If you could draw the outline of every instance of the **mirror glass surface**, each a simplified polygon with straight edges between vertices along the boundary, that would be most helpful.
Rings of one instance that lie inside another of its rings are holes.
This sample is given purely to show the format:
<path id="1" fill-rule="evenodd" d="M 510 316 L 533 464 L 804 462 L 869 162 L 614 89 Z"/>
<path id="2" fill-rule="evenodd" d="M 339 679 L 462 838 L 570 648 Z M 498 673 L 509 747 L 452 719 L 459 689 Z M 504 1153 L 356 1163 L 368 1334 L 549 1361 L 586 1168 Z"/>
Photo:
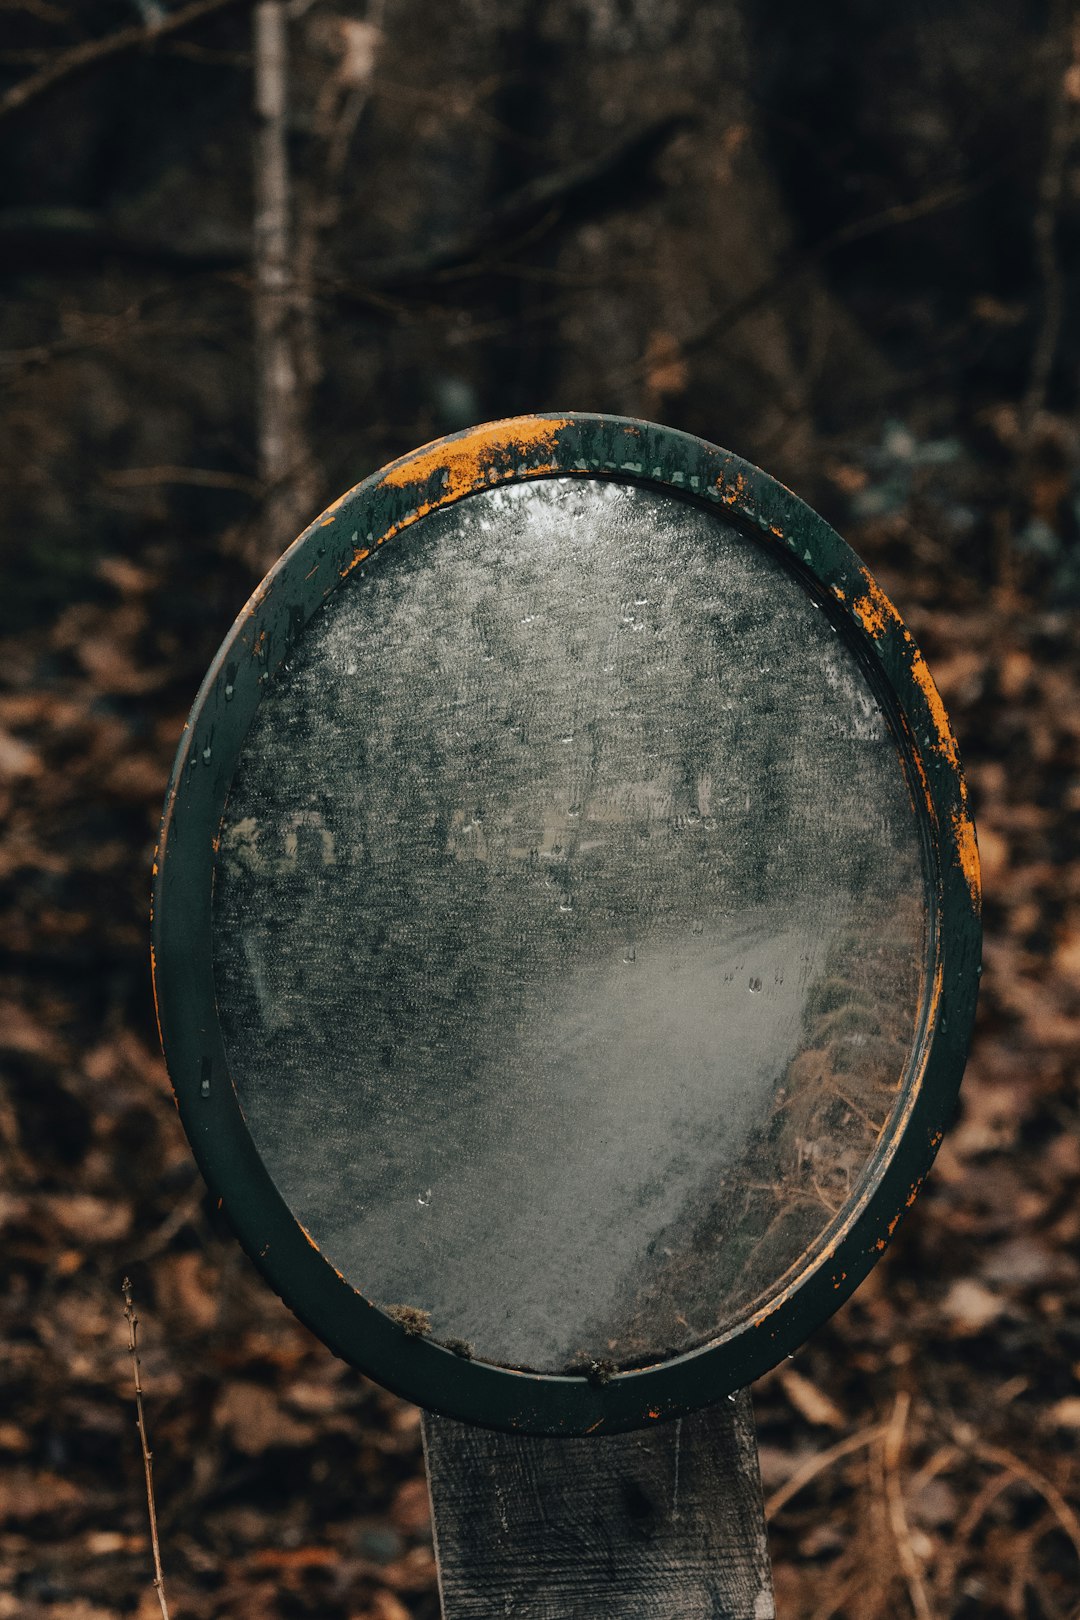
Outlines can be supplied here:
<path id="1" fill-rule="evenodd" d="M 312 620 L 260 703 L 231 788 L 220 841 L 214 903 L 215 983 L 231 1072 L 257 1149 L 294 1214 L 354 1288 L 442 1341 L 490 1362 L 547 1372 L 649 1364 L 712 1339 L 774 1294 L 852 1198 L 889 1118 L 908 1067 L 923 993 L 928 928 L 922 842 L 896 739 L 853 651 L 780 554 L 710 510 L 650 489 L 585 478 L 558 478 L 487 490 L 421 519 L 355 572 Z"/>

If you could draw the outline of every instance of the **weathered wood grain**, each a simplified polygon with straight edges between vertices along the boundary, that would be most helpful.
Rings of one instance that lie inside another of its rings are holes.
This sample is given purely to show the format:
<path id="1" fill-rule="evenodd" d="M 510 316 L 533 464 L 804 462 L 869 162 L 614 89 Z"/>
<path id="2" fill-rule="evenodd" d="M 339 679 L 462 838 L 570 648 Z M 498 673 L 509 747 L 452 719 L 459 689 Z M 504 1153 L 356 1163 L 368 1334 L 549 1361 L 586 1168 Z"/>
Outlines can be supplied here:
<path id="1" fill-rule="evenodd" d="M 444 1620 L 720 1620 L 773 1620 L 775 1614 L 750 1394 L 744 1390 L 734 1399 L 680 1421 L 623 1435 L 562 1440 L 494 1433 L 425 1414 L 424 1429 Z"/>

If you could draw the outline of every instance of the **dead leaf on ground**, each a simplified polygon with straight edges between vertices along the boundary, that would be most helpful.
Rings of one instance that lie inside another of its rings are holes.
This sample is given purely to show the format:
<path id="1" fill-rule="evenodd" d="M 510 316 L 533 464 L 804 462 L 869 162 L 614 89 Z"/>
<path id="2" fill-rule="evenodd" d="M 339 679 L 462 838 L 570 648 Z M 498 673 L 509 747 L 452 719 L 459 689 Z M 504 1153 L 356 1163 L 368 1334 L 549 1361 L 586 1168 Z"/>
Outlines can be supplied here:
<path id="1" fill-rule="evenodd" d="M 982 1332 L 1006 1311 L 1005 1301 L 974 1278 L 961 1278 L 952 1284 L 941 1305 L 941 1312 L 953 1337 L 974 1336 Z"/>
<path id="2" fill-rule="evenodd" d="M 390 1516 L 394 1524 L 405 1533 L 414 1534 L 426 1530 L 430 1523 L 430 1505 L 426 1478 L 409 1480 L 400 1486 L 394 1497 Z"/>
<path id="3" fill-rule="evenodd" d="M 839 1429 L 846 1428 L 847 1420 L 835 1402 L 810 1380 L 791 1368 L 784 1368 L 779 1375 L 779 1380 L 790 1402 L 802 1416 L 815 1425 Z"/>
<path id="4" fill-rule="evenodd" d="M 237 1380 L 226 1384 L 215 1408 L 215 1424 L 227 1433 L 238 1451 L 248 1456 L 257 1456 L 273 1447 L 301 1446 L 310 1443 L 315 1431 L 310 1425 L 298 1421 L 284 1412 L 274 1391 L 258 1384 Z"/>

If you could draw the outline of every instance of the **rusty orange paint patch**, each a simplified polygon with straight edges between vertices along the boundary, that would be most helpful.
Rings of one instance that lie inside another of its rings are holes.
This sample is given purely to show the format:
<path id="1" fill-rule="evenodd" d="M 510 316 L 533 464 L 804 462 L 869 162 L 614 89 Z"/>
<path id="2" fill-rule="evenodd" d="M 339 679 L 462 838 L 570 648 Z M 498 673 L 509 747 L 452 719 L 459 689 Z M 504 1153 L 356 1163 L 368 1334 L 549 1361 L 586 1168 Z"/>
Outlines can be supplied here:
<path id="1" fill-rule="evenodd" d="M 300 1221 L 296 1223 L 309 1244 L 317 1253 L 322 1253 L 318 1245 L 308 1230 Z"/>
<path id="2" fill-rule="evenodd" d="M 164 1042 L 159 1003 L 157 981 L 157 972 L 156 953 L 152 943 L 150 949 L 151 983 L 152 998 L 159 1043 L 164 1051 Z"/>
<path id="3" fill-rule="evenodd" d="M 862 569 L 867 588 L 863 595 L 852 602 L 852 610 L 868 633 L 876 638 L 885 634 L 887 630 L 900 624 L 900 617 L 892 603 L 867 570 Z"/>
<path id="4" fill-rule="evenodd" d="M 974 825 L 966 807 L 955 812 L 953 818 L 953 829 L 956 839 L 961 866 L 970 891 L 973 905 L 977 911 L 981 910 L 981 866 Z"/>
<path id="5" fill-rule="evenodd" d="M 934 979 L 930 994 L 928 1013 L 928 1027 L 935 1028 L 943 985 L 943 964 L 939 959 L 935 967 Z"/>
<path id="6" fill-rule="evenodd" d="M 956 745 L 952 735 L 943 701 L 921 652 L 917 650 L 912 654 L 911 669 L 913 677 L 923 693 L 930 711 L 937 738 L 936 747 L 950 762 L 953 766 L 958 768 L 958 759 Z"/>
<path id="7" fill-rule="evenodd" d="M 556 472 L 555 452 L 558 433 L 572 422 L 570 418 L 521 417 L 505 419 L 477 428 L 459 440 L 438 441 L 391 465 L 382 475 L 382 484 L 394 488 L 404 488 L 425 483 L 437 472 L 443 472 L 443 489 L 438 498 L 420 503 L 419 507 L 376 539 L 379 546 L 438 507 L 501 480 L 516 476 L 517 465 L 497 466 L 499 454 L 513 461 L 546 452 L 548 459 L 533 462 L 529 470 L 535 473 Z M 343 578 L 370 554 L 370 548 L 358 549 L 340 573 Z"/>
<path id="8" fill-rule="evenodd" d="M 956 843 L 960 864 L 970 892 L 973 906 L 978 912 L 981 908 L 981 868 L 974 825 L 968 807 L 967 787 L 960 770 L 958 751 L 951 730 L 943 701 L 921 652 L 916 649 L 912 655 L 911 672 L 926 700 L 936 736 L 935 748 L 948 762 L 958 775 L 961 803 L 951 816 L 951 827 Z"/>
<path id="9" fill-rule="evenodd" d="M 725 473 L 721 472 L 716 481 L 716 486 L 722 500 L 729 505 L 735 505 L 744 494 L 746 487 L 746 479 L 742 473 L 737 474 L 733 481 L 729 482 Z"/>
<path id="10" fill-rule="evenodd" d="M 524 456 L 541 451 L 554 452 L 558 432 L 569 425 L 570 418 L 523 417 L 507 419 L 477 428 L 459 440 L 438 442 L 391 466 L 383 475 L 383 483 L 400 488 L 423 482 L 439 471 L 443 471 L 446 498 L 453 499 L 467 493 L 487 480 L 498 452 L 509 452 Z"/>

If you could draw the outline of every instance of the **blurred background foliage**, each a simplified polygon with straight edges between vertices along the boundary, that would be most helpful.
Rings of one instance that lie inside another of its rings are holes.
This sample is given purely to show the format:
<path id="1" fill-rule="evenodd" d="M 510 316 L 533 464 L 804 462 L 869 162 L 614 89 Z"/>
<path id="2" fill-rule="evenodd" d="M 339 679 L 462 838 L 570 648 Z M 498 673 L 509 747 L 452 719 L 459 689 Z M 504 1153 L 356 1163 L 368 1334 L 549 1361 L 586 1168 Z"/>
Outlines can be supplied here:
<path id="1" fill-rule="evenodd" d="M 175 1616 L 399 1620 L 438 1612 L 416 1414 L 331 1360 L 254 1277 L 205 1197 L 171 1106 L 154 1033 L 146 961 L 146 893 L 158 811 L 175 743 L 201 673 L 252 584 L 301 523 L 370 470 L 428 438 L 490 417 L 564 407 L 655 417 L 728 446 L 791 483 L 837 525 L 878 574 L 923 645 L 951 712 L 971 781 L 984 859 L 987 938 L 979 1029 L 958 1122 L 894 1250 L 832 1324 L 755 1391 L 781 1617 L 1074 1619 L 1080 1611 L 1080 1208 L 1076 1058 L 1080 1021 L 1078 382 L 1080 375 L 1080 32 L 1070 5 L 949 0 L 944 5 L 662 0 L 289 0 L 5 0 L 0 9 L 0 545 L 0 877 L 6 919 L 0 949 L 0 1223 L 3 1227 L 0 1617 L 94 1620 L 155 1615 L 119 1280 L 130 1271 L 143 1318 L 144 1364 L 170 1602 Z M 253 251 L 253 217 L 266 198 L 267 129 L 253 116 L 253 18 L 270 8 L 286 25 L 287 274 L 268 329 L 265 244 Z M 268 454 L 269 329 L 288 367 L 286 454 Z"/>

